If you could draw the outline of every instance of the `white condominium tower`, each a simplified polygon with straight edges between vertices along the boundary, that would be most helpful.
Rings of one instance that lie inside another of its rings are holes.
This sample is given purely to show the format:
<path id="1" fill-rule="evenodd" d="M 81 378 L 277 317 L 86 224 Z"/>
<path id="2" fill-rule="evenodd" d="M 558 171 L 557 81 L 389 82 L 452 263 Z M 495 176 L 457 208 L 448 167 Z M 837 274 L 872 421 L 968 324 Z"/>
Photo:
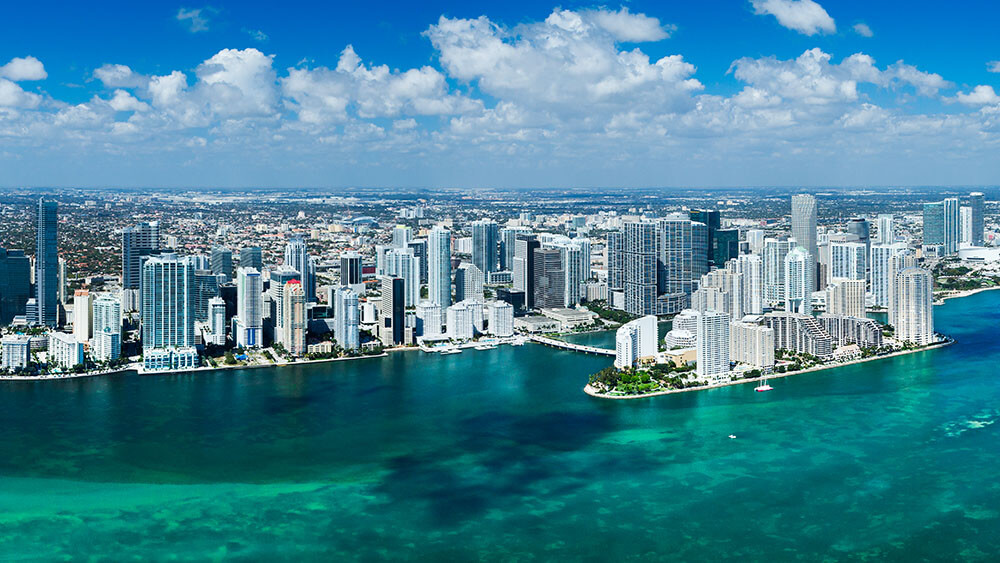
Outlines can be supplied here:
<path id="1" fill-rule="evenodd" d="M 430 230 L 428 237 L 428 274 L 429 278 L 428 285 L 428 299 L 444 309 L 451 305 L 451 232 L 443 227 L 437 226 Z"/>
<path id="2" fill-rule="evenodd" d="M 658 337 L 657 318 L 651 314 L 622 325 L 616 332 L 616 353 L 615 366 L 620 369 L 636 366 L 641 359 L 654 359 L 658 347 L 657 343 Z"/>
<path id="3" fill-rule="evenodd" d="M 100 361 L 106 361 L 116 359 L 120 356 L 122 320 L 121 303 L 118 298 L 110 294 L 100 294 L 93 302 L 93 344 L 91 348 L 91 354 L 94 359 Z"/>
<path id="4" fill-rule="evenodd" d="M 796 246 L 795 240 L 765 239 L 763 254 L 764 280 L 764 300 L 766 304 L 772 305 L 784 302 L 786 281 L 785 276 L 785 259 L 790 250 Z"/>
<path id="5" fill-rule="evenodd" d="M 890 298 L 896 273 L 901 270 L 899 257 L 908 254 L 912 256 L 912 252 L 908 250 L 904 243 L 893 243 L 891 244 L 877 244 L 872 246 L 871 253 L 871 266 L 870 279 L 874 305 L 884 308 L 890 308 Z"/>
<path id="6" fill-rule="evenodd" d="M 713 311 L 705 311 L 698 317 L 696 355 L 697 355 L 696 372 L 700 379 L 713 379 L 728 375 L 730 368 L 730 317 L 724 313 Z"/>
<path id="7" fill-rule="evenodd" d="M 351 350 L 359 348 L 359 310 L 358 295 L 352 290 L 346 287 L 338 287 L 334 294 L 334 337 L 340 347 L 346 350 Z"/>
<path id="8" fill-rule="evenodd" d="M 284 264 L 299 272 L 306 298 L 308 302 L 316 302 L 316 276 L 315 265 L 311 256 L 308 252 L 308 248 L 305 241 L 301 236 L 297 236 L 288 241 L 286 245 L 284 259 Z"/>
<path id="9" fill-rule="evenodd" d="M 877 217 L 877 226 L 878 242 L 881 244 L 889 244 L 893 243 L 895 238 L 894 229 L 894 216 L 891 214 L 879 214 Z"/>
<path id="10" fill-rule="evenodd" d="M 847 279 L 835 278 L 832 285 L 826 289 L 826 297 L 827 305 L 826 312 L 830 314 L 860 318 L 866 318 L 866 282 L 862 279 Z"/>
<path id="11" fill-rule="evenodd" d="M 811 298 L 814 285 L 814 262 L 806 249 L 801 246 L 797 246 L 785 256 L 785 276 L 786 280 L 785 297 L 785 311 L 804 314 L 811 314 Z"/>
<path id="12" fill-rule="evenodd" d="M 237 316 L 233 319 L 234 329 L 234 338 L 238 347 L 259 347 L 263 345 L 263 305 L 262 282 L 260 273 L 256 269 L 240 267 L 237 273 Z"/>
<path id="13" fill-rule="evenodd" d="M 897 340 L 923 345 L 933 342 L 934 338 L 933 311 L 933 277 L 930 271 L 916 267 L 908 267 L 899 272 L 895 279 L 895 289 L 893 298 L 895 302 L 896 316 L 895 336 Z"/>
<path id="14" fill-rule="evenodd" d="M 775 345 L 773 329 L 756 323 L 732 322 L 730 326 L 730 350 L 731 360 L 761 370 L 765 373 L 769 373 L 773 370 Z"/>
<path id="15" fill-rule="evenodd" d="M 284 323 L 281 328 L 280 341 L 287 351 L 294 356 L 303 356 L 306 352 L 306 334 L 308 321 L 306 313 L 306 302 L 304 290 L 299 280 L 293 280 L 286 283 L 282 296 L 282 303 Z"/>
<path id="16" fill-rule="evenodd" d="M 860 242 L 830 242 L 830 250 L 831 270 L 829 275 L 833 278 L 860 280 L 866 279 L 867 259 L 867 248 L 865 244 Z"/>

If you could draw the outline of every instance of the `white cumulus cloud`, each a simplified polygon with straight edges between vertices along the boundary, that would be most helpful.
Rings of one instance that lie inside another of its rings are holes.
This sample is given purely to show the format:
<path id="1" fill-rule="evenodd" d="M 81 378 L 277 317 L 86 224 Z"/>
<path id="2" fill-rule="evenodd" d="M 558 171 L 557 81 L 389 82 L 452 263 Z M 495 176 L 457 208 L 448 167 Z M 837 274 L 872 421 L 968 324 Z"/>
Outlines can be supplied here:
<path id="1" fill-rule="evenodd" d="M 853 26 L 853 29 L 857 34 L 867 38 L 870 38 L 874 36 L 874 34 L 870 27 L 864 23 L 858 23 Z"/>
<path id="2" fill-rule="evenodd" d="M 1000 104 L 1000 98 L 991 86 L 987 85 L 978 85 L 970 93 L 958 92 L 956 98 L 960 103 L 971 106 L 976 106 Z"/>
<path id="3" fill-rule="evenodd" d="M 36 58 L 32 56 L 21 58 L 15 57 L 6 64 L 0 67 L 0 77 L 6 78 L 12 81 L 33 81 L 47 79 L 47 74 L 42 63 Z"/>
<path id="4" fill-rule="evenodd" d="M 750 0 L 757 15 L 773 15 L 782 26 L 809 36 L 819 33 L 836 33 L 836 26 L 834 21 L 822 6 L 812 0 Z"/>
<path id="5" fill-rule="evenodd" d="M 987 64 L 987 68 L 988 72 L 995 73 L 1000 73 L 1000 61 L 992 61 Z"/>

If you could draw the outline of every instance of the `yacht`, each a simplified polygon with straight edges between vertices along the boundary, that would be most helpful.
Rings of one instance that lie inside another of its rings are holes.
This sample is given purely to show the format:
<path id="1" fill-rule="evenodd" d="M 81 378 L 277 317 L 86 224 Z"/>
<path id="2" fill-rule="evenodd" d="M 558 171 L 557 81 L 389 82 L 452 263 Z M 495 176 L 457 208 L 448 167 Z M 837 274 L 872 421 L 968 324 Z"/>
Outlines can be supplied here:
<path id="1" fill-rule="evenodd" d="M 770 391 L 774 388 L 768 384 L 766 379 L 764 379 L 761 384 L 755 388 L 755 392 L 765 392 Z"/>

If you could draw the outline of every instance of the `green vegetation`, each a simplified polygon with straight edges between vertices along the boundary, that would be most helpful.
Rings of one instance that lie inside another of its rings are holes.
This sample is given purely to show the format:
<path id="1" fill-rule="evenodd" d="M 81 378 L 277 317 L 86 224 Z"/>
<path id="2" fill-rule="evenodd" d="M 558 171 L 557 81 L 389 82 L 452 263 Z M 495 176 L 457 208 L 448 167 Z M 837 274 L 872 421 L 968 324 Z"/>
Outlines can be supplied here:
<path id="1" fill-rule="evenodd" d="M 609 308 L 606 301 L 601 300 L 599 301 L 591 301 L 587 303 L 587 308 L 598 315 L 601 319 L 605 319 L 616 323 L 623 324 L 639 318 L 639 316 L 630 314 L 624 311 Z"/>
<path id="2" fill-rule="evenodd" d="M 690 365 L 676 368 L 673 364 L 656 364 L 645 368 L 619 370 L 613 366 L 603 369 L 590 377 L 589 384 L 607 394 L 630 395 L 641 395 L 660 391 L 682 389 L 700 386 L 702 383 L 691 377 L 694 366 Z"/>

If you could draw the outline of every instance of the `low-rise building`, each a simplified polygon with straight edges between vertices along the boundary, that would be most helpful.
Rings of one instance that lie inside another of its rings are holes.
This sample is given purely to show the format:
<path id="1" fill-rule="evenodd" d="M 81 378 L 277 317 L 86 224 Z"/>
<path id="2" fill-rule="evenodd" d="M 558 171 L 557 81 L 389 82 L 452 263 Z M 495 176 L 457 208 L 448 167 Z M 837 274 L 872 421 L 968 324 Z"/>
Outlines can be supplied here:
<path id="1" fill-rule="evenodd" d="M 541 311 L 542 315 L 559 322 L 561 331 L 570 331 L 577 327 L 591 325 L 598 316 L 597 314 L 587 310 L 567 308 L 543 308 Z"/>

